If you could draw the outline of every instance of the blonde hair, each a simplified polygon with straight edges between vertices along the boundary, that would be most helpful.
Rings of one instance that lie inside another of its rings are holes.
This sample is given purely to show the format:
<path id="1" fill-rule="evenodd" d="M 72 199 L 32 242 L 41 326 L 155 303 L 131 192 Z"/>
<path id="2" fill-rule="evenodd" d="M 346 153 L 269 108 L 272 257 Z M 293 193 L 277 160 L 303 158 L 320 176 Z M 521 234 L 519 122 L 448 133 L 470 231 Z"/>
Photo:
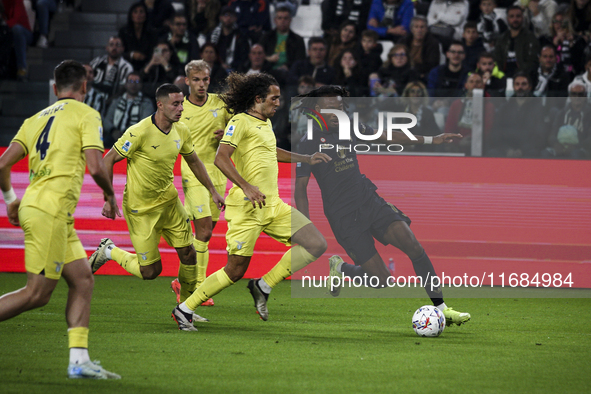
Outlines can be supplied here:
<path id="1" fill-rule="evenodd" d="M 422 82 L 418 81 L 410 81 L 405 87 L 402 94 L 402 97 L 410 97 L 410 92 L 409 92 L 412 88 L 417 87 L 422 91 L 423 103 L 423 105 L 428 106 L 429 104 L 429 95 L 427 90 L 425 86 Z"/>
<path id="2" fill-rule="evenodd" d="M 205 61 L 201 60 L 191 60 L 185 67 L 185 73 L 187 77 L 192 72 L 202 72 L 206 70 L 207 69 L 211 74 L 211 68 Z"/>

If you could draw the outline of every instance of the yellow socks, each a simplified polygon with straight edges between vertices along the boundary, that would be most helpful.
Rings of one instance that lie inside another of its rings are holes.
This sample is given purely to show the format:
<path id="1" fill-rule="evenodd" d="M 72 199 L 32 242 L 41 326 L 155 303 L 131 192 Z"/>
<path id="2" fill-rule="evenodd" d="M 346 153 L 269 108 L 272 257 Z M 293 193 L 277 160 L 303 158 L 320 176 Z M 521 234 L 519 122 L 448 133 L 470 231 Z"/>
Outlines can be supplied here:
<path id="1" fill-rule="evenodd" d="M 85 327 L 76 327 L 68 329 L 68 334 L 69 348 L 88 348 L 88 338 L 89 328 Z"/>
<path id="2" fill-rule="evenodd" d="M 318 259 L 306 251 L 305 248 L 300 245 L 296 245 L 288 250 L 279 261 L 262 279 L 272 288 L 276 286 L 280 282 L 300 269 Z"/>
<path id="3" fill-rule="evenodd" d="M 209 253 L 208 246 L 209 242 L 204 242 L 199 240 L 195 238 L 193 242 L 194 247 L 196 251 L 197 259 L 197 272 L 196 270 L 197 286 L 199 286 L 204 281 L 206 277 L 206 273 L 209 259 Z"/>
<path id="4" fill-rule="evenodd" d="M 197 287 L 197 265 L 187 265 L 180 263 L 179 266 L 178 279 L 181 286 L 180 293 L 180 302 L 184 302 L 194 292 Z"/>
<path id="5" fill-rule="evenodd" d="M 131 274 L 143 280 L 143 277 L 140 270 L 140 266 L 138 260 L 137 255 L 129 253 L 115 246 L 111 251 L 112 260 L 116 261 L 121 267 Z"/>
<path id="6" fill-rule="evenodd" d="M 234 283 L 230 280 L 223 267 L 217 271 L 205 279 L 205 280 L 184 303 L 189 309 L 194 310 L 205 301 Z"/>

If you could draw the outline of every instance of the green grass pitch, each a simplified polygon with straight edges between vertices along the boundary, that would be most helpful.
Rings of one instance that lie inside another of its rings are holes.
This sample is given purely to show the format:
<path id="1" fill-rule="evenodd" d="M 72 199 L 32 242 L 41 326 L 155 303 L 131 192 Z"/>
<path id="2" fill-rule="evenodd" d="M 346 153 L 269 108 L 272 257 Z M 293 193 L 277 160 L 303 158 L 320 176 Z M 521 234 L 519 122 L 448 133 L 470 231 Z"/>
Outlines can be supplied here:
<path id="1" fill-rule="evenodd" d="M 144 282 L 132 277 L 97 276 L 91 314 L 90 359 L 99 359 L 106 368 L 123 376 L 119 381 L 71 381 L 66 378 L 68 355 L 64 310 L 67 287 L 62 280 L 48 305 L 0 323 L 0 393 L 259 393 L 412 393 L 501 393 L 588 392 L 591 381 L 591 299 L 528 299 L 524 298 L 446 299 L 449 306 L 472 313 L 472 321 L 461 327 L 448 327 L 440 338 L 419 338 L 412 329 L 411 316 L 418 307 L 429 303 L 427 299 L 292 299 L 289 282 L 281 283 L 272 293 L 269 304 L 270 319 L 264 323 L 256 314 L 244 279 L 215 297 L 216 306 L 197 310 L 213 322 L 198 324 L 199 332 L 180 332 L 169 315 L 176 302 L 169 286 L 171 277 Z M 0 295 L 22 287 L 26 280 L 25 274 L 0 274 Z"/>

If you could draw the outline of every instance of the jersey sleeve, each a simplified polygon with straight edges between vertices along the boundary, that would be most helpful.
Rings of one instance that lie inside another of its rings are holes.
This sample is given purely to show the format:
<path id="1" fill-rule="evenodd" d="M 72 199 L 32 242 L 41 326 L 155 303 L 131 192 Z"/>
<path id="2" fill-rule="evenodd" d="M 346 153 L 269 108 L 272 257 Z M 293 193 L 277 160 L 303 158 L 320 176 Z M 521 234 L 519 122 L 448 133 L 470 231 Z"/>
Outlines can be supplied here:
<path id="1" fill-rule="evenodd" d="M 237 148 L 240 142 L 247 132 L 246 122 L 242 122 L 238 119 L 235 118 L 230 121 L 226 127 L 223 137 L 220 143 L 227 144 L 235 148 Z"/>
<path id="2" fill-rule="evenodd" d="M 82 143 L 82 150 L 91 149 L 97 149 L 104 153 L 103 138 L 103 132 L 102 121 L 100 116 L 98 112 L 94 111 L 94 113 L 90 113 L 84 117 L 81 123 Z"/>
<path id="3" fill-rule="evenodd" d="M 194 151 L 194 147 L 190 133 L 189 128 L 185 125 L 183 123 L 179 129 L 179 135 L 180 135 L 183 142 L 179 153 L 184 156 L 188 156 L 192 154 Z"/>
<path id="4" fill-rule="evenodd" d="M 21 145 L 25 151 L 25 155 L 29 155 L 29 150 L 26 143 L 26 135 L 25 128 L 26 120 L 21 126 L 19 130 L 11 142 L 13 142 L 17 143 Z"/>
<path id="5" fill-rule="evenodd" d="M 143 134 L 139 132 L 139 130 L 134 130 L 134 127 L 129 127 L 125 132 L 113 146 L 114 149 L 123 157 L 128 158 L 132 157 L 134 152 L 141 146 Z"/>
<path id="6" fill-rule="evenodd" d="M 297 162 L 296 167 L 296 177 L 310 177 L 312 169 L 310 165 L 304 162 Z M 313 149 L 313 141 L 302 140 L 298 146 L 298 153 L 308 155 L 310 155 L 318 151 Z"/>

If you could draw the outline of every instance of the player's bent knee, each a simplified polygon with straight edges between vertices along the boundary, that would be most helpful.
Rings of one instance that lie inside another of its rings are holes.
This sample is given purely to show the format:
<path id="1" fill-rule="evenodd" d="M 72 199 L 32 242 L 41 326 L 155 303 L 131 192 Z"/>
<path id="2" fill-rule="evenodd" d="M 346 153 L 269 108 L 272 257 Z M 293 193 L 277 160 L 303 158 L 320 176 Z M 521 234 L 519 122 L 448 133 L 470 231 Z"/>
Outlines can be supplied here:
<path id="1" fill-rule="evenodd" d="M 149 266 L 145 266 L 141 267 L 141 271 L 142 277 L 145 280 L 152 280 L 158 277 L 162 271 L 162 269 L 161 264 L 157 264 L 160 262 L 158 262 L 154 264 Z"/>
<path id="2" fill-rule="evenodd" d="M 308 252 L 309 253 L 314 256 L 318 258 L 319 257 L 326 252 L 327 248 L 327 243 L 324 237 L 320 236 L 321 237 L 316 237 L 311 240 L 305 247 Z"/>

